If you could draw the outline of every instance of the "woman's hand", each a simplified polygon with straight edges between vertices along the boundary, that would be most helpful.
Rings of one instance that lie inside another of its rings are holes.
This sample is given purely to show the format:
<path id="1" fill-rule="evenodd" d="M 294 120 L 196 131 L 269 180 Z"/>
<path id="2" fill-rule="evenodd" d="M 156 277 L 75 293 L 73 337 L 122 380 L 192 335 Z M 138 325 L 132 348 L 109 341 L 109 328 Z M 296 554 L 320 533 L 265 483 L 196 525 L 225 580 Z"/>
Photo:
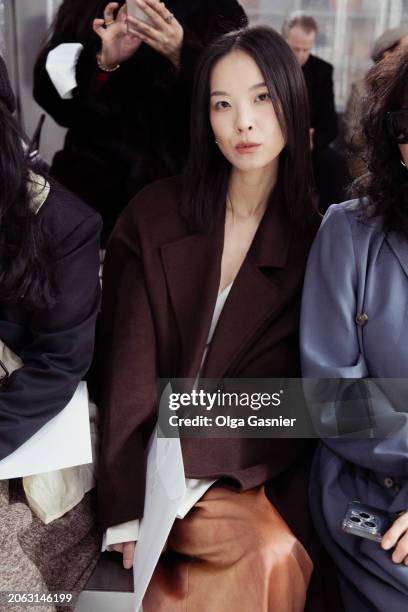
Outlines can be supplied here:
<path id="1" fill-rule="evenodd" d="M 395 549 L 392 554 L 392 559 L 394 563 L 400 563 L 404 562 L 408 566 L 408 512 L 404 512 L 395 521 L 389 530 L 384 535 L 381 542 L 381 545 L 384 550 L 388 550 L 395 546 Z"/>
<path id="2" fill-rule="evenodd" d="M 183 27 L 166 7 L 164 3 L 158 0 L 137 0 L 137 3 L 150 19 L 151 23 L 150 25 L 138 19 L 128 16 L 128 22 L 132 29 L 140 39 L 161 54 L 169 59 L 175 67 L 179 67 L 180 56 L 184 35 Z"/>
<path id="3" fill-rule="evenodd" d="M 133 565 L 133 561 L 136 543 L 137 542 L 127 542 L 123 543 L 112 545 L 112 549 L 123 554 L 123 567 L 126 569 L 131 569 Z"/>
<path id="4" fill-rule="evenodd" d="M 93 22 L 93 29 L 101 39 L 102 43 L 102 47 L 100 55 L 100 60 L 103 65 L 108 67 L 112 67 L 130 58 L 138 50 L 143 40 L 138 36 L 134 34 L 128 33 L 127 20 L 126 4 L 122 5 L 115 19 L 114 13 L 120 5 L 116 2 L 111 2 L 104 8 L 104 19 L 95 19 Z"/>

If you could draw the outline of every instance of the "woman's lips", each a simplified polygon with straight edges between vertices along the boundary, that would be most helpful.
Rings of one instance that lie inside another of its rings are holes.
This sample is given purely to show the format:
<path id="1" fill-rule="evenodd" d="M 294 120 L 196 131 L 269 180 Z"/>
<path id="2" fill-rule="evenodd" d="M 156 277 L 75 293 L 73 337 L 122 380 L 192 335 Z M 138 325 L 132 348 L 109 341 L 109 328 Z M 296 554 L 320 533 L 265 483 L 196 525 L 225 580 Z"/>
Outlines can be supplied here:
<path id="1" fill-rule="evenodd" d="M 237 152 L 241 154 L 246 154 L 251 153 L 257 150 L 261 145 L 257 143 L 247 142 L 242 142 L 235 146 Z"/>

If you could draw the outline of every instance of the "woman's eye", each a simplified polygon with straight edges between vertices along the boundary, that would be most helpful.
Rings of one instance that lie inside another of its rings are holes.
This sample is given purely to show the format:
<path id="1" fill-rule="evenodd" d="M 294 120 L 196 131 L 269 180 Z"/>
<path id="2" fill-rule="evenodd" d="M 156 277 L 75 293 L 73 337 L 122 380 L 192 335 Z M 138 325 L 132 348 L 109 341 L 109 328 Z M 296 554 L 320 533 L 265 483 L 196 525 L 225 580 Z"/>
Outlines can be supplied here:
<path id="1" fill-rule="evenodd" d="M 217 103 L 216 101 L 215 108 L 217 110 L 223 110 L 231 106 L 230 105 L 227 101 L 218 101 Z"/>
<path id="2" fill-rule="evenodd" d="M 255 99 L 257 101 L 263 102 L 266 101 L 270 101 L 270 96 L 269 92 L 263 92 L 265 93 L 258 94 Z"/>

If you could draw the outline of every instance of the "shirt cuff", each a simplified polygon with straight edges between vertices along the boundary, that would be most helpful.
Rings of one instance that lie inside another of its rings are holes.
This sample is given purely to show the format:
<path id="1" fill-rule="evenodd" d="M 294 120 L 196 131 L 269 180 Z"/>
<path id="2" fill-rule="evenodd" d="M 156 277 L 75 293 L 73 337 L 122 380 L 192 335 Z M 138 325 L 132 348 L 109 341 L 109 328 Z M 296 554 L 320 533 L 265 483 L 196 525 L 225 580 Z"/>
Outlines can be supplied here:
<path id="1" fill-rule="evenodd" d="M 52 82 L 62 99 L 71 99 L 73 96 L 72 92 L 77 87 L 76 74 L 76 67 L 79 56 L 84 46 L 79 43 L 63 43 L 54 48 L 48 53 L 46 63 L 46 70 Z"/>
<path id="2" fill-rule="evenodd" d="M 206 492 L 216 481 L 211 479 L 186 479 L 186 492 L 182 500 L 180 501 L 176 518 L 183 519 L 191 509 L 203 496 Z"/>
<path id="3" fill-rule="evenodd" d="M 113 526 L 107 529 L 103 536 L 102 548 L 102 552 L 112 550 L 112 545 L 127 542 L 137 541 L 139 536 L 139 520 L 137 519 Z"/>

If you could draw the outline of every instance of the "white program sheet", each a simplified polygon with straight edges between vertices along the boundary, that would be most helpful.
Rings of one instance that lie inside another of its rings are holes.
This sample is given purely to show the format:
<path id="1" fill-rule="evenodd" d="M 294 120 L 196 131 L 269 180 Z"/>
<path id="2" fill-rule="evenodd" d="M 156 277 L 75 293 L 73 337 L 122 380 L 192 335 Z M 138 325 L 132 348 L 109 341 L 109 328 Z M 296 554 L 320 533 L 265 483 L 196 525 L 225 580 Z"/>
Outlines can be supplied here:
<path id="1" fill-rule="evenodd" d="M 92 454 L 90 430 L 87 387 L 85 382 L 81 381 L 73 397 L 66 407 L 56 416 L 48 422 L 37 432 L 15 451 L 0 462 L 0 479 L 8 479 L 42 473 L 92 462 Z"/>
<path id="2" fill-rule="evenodd" d="M 144 512 L 143 518 L 140 523 L 139 538 L 136 545 L 133 568 L 134 580 L 134 610 L 138 612 L 157 563 L 164 548 L 172 526 L 177 516 L 179 505 L 186 491 L 184 468 L 181 446 L 179 438 L 158 438 L 156 427 L 152 435 L 149 448 L 147 462 L 146 489 Z"/>

